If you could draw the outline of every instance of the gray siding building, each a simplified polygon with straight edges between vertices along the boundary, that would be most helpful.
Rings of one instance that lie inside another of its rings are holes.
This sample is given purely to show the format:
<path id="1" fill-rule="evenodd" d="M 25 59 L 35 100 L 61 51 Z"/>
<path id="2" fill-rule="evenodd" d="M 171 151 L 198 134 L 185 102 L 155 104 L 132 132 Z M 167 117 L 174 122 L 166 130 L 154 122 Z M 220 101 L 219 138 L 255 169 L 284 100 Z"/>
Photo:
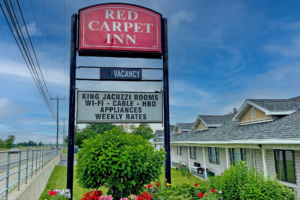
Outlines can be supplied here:
<path id="1" fill-rule="evenodd" d="M 296 97 L 289 99 L 247 99 L 239 109 L 234 109 L 233 113 L 225 115 L 198 115 L 194 123 L 178 123 L 171 135 L 171 161 L 173 167 L 178 166 L 180 163 L 187 166 L 192 173 L 202 178 L 207 178 L 208 175 L 221 175 L 225 169 L 242 160 L 252 165 L 258 170 L 262 170 L 265 176 L 277 176 L 279 181 L 283 184 L 296 190 L 298 197 L 300 197 L 300 97 Z M 164 141 L 163 135 L 156 139 L 156 144 L 163 145 Z"/>

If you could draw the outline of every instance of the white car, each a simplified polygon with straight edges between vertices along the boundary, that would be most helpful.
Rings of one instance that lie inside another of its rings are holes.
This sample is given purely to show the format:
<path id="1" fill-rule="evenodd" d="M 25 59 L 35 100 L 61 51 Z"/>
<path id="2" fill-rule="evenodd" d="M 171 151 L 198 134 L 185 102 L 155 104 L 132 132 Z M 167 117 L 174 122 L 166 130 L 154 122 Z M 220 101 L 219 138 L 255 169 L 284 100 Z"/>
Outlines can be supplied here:
<path id="1" fill-rule="evenodd" d="M 11 154 L 18 154 L 20 150 L 17 148 L 12 148 L 10 151 L 9 149 L 10 153 Z"/>

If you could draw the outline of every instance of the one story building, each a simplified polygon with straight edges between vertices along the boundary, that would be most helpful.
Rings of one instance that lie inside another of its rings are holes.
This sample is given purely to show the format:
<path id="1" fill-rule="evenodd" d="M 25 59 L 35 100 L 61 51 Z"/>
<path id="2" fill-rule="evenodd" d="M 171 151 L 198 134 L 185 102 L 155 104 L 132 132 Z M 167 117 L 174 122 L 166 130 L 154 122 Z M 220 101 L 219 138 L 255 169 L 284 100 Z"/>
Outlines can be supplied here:
<path id="1" fill-rule="evenodd" d="M 193 174 L 205 179 L 209 175 L 221 175 L 225 169 L 240 161 L 246 161 L 251 165 L 255 166 L 258 170 L 263 170 L 265 176 L 277 176 L 280 182 L 285 185 L 296 190 L 299 198 L 300 196 L 300 97 L 288 99 L 247 99 L 240 108 L 239 110 L 234 109 L 232 113 L 225 115 L 198 115 L 190 131 L 184 132 L 179 131 L 171 133 L 171 160 L 173 168 L 181 163 L 187 166 Z M 163 136 L 157 139 L 156 144 L 163 145 Z"/>

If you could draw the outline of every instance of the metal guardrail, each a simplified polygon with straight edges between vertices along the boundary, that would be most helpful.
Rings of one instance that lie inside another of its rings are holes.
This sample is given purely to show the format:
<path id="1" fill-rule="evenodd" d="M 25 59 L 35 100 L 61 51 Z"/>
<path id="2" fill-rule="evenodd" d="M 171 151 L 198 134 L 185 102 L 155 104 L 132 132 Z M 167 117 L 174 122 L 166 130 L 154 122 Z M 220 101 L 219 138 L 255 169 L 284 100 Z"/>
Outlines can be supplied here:
<path id="1" fill-rule="evenodd" d="M 6 163 L 2 164 L 0 164 L 0 168 L 6 166 L 6 176 L 0 178 L 0 181 L 6 180 L 6 186 L 4 190 L 0 191 L 0 195 L 4 194 L 5 192 L 5 199 L 8 199 L 9 189 L 13 187 L 13 186 L 17 184 L 17 188 L 19 191 L 20 187 L 20 183 L 24 178 L 27 185 L 28 177 L 32 178 L 34 173 L 37 175 L 37 173 L 41 168 L 43 169 L 47 163 L 48 163 L 59 154 L 59 150 L 57 149 L 42 149 L 40 150 L 34 150 L 12 151 L 0 151 L 0 155 L 2 158 L 4 154 L 7 154 L 7 158 Z M 9 185 L 9 177 L 13 175 L 18 173 L 18 180 L 13 183 Z M 9 173 L 11 169 L 18 167 L 18 170 L 12 173 Z M 21 177 L 21 171 L 26 170 L 25 176 Z M 17 158 L 12 155 L 18 154 L 18 159 L 12 159 L 11 161 L 11 157 L 15 158 Z M 15 166 L 11 166 L 15 163 L 19 163 Z M 22 165 L 26 165 L 26 166 L 22 168 Z M 22 156 L 26 156 L 23 159 Z M 30 158 L 30 154 L 31 152 L 31 156 Z M 31 171 L 30 169 L 31 166 Z M 30 170 L 29 172 L 27 171 Z"/>

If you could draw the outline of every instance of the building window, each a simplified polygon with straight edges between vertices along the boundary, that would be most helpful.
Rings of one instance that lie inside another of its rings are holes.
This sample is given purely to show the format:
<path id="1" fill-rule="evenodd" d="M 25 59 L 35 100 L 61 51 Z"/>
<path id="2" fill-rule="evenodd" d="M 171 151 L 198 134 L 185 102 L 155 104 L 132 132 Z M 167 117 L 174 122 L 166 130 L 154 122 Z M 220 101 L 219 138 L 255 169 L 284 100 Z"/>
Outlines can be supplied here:
<path id="1" fill-rule="evenodd" d="M 190 148 L 190 158 L 192 159 L 196 159 L 196 147 L 193 146 L 188 148 Z"/>
<path id="2" fill-rule="evenodd" d="M 177 155 L 182 155 L 182 147 L 181 146 L 177 146 Z"/>
<path id="3" fill-rule="evenodd" d="M 290 150 L 276 150 L 274 151 L 275 155 L 276 171 L 279 180 L 285 181 L 287 182 L 296 183 L 295 172 L 294 155 L 294 151 Z"/>
<path id="4" fill-rule="evenodd" d="M 252 119 L 255 119 L 256 118 L 255 107 L 252 107 L 251 109 L 251 113 Z"/>
<path id="5" fill-rule="evenodd" d="M 219 159 L 219 148 L 213 147 L 208 147 L 208 152 L 209 156 L 208 154 L 209 158 L 209 162 L 215 164 L 220 164 Z"/>
<path id="6" fill-rule="evenodd" d="M 240 162 L 241 161 L 246 161 L 246 152 L 245 148 L 231 148 L 229 149 L 230 153 L 230 157 L 231 165 L 235 165 L 235 164 Z"/>

